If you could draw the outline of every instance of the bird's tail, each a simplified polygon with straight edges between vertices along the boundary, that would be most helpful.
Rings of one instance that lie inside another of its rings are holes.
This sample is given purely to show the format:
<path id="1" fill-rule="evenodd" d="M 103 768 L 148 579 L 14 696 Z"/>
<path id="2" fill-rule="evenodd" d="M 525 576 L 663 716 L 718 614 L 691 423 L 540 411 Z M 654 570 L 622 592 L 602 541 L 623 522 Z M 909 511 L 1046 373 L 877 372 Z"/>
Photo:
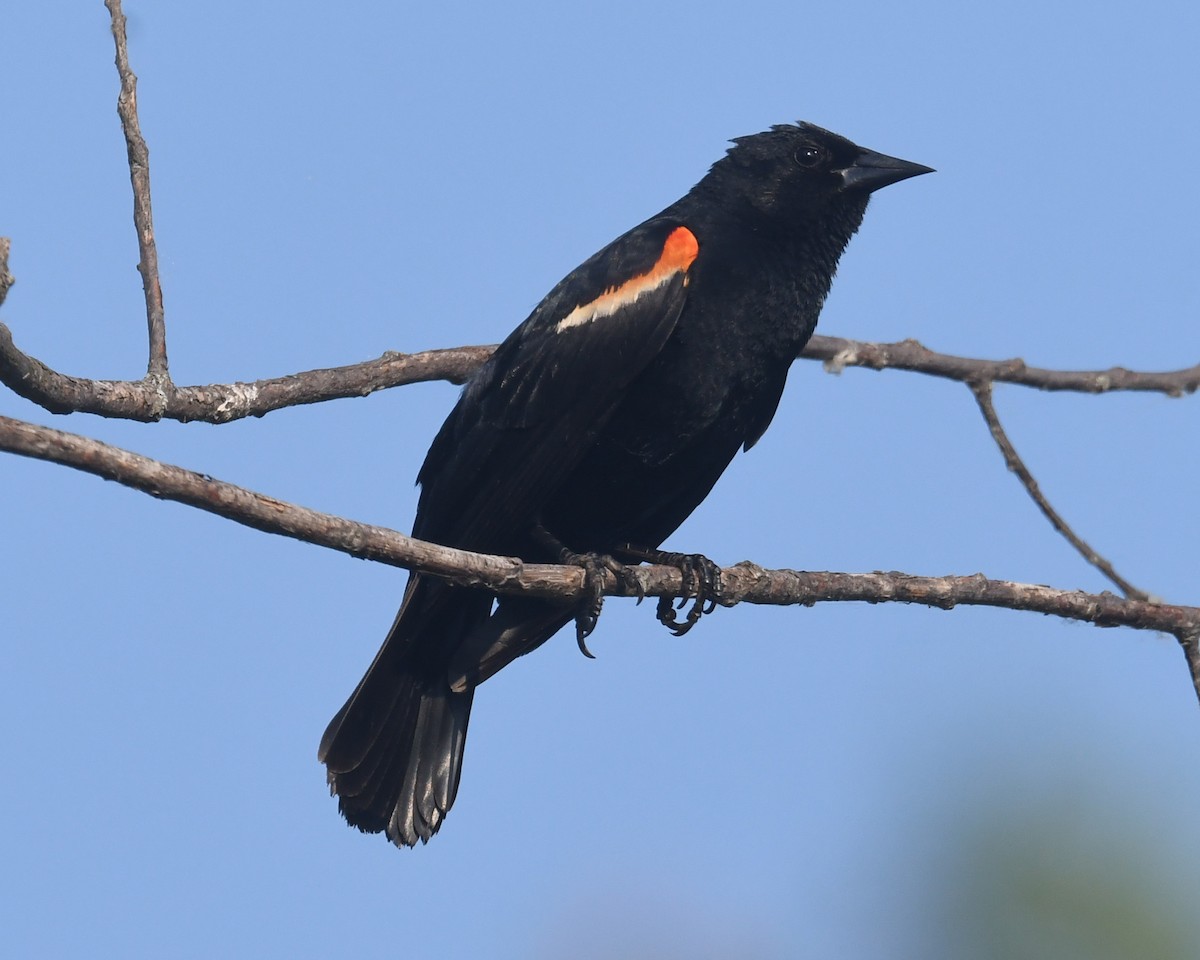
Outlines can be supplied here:
<path id="1" fill-rule="evenodd" d="M 348 823 L 365 832 L 384 832 L 397 845 L 412 846 L 436 833 L 456 797 L 474 688 L 453 692 L 446 675 L 447 657 L 459 637 L 488 616 L 491 598 L 434 584 L 432 591 L 414 577 L 393 627 L 375 659 L 353 694 L 331 721 L 321 741 L 317 758 L 326 765 L 329 784 Z"/>

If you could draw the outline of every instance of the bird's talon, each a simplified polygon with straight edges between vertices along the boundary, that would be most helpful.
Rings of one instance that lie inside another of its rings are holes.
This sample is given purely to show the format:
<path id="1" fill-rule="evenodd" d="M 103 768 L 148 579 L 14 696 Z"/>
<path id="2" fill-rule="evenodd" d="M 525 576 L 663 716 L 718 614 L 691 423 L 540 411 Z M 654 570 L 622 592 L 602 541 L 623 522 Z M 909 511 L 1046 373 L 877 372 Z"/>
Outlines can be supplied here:
<path id="1" fill-rule="evenodd" d="M 596 659 L 586 645 L 586 639 L 597 627 L 604 600 L 604 571 L 608 571 L 626 586 L 630 583 L 631 571 L 611 556 L 595 553 L 577 554 L 562 546 L 560 553 L 561 563 L 580 566 L 584 572 L 584 587 L 587 594 L 575 616 L 577 644 L 581 652 L 590 659 Z M 635 577 L 633 581 L 640 597 L 644 597 L 644 590 Z"/>
<path id="2" fill-rule="evenodd" d="M 657 619 L 676 636 L 682 636 L 692 628 L 702 617 L 715 611 L 718 604 L 721 588 L 720 567 L 708 558 L 698 554 L 693 555 L 656 551 L 648 551 L 626 546 L 626 550 L 643 560 L 677 567 L 681 575 L 681 587 L 679 595 L 659 597 L 656 611 Z M 681 621 L 675 614 L 686 607 L 688 612 Z"/>
<path id="3" fill-rule="evenodd" d="M 582 618 L 576 618 L 576 634 L 577 644 L 580 651 L 584 656 L 590 659 L 596 659 L 595 655 L 591 653 L 586 643 L 586 638 L 594 629 L 594 621 L 591 626 L 585 625 Z"/>
<path id="4" fill-rule="evenodd" d="M 661 623 L 673 632 L 677 622 L 674 615 L 673 602 L 673 598 L 668 596 L 663 596 L 658 598 L 656 609 L 656 616 L 660 623 Z"/>

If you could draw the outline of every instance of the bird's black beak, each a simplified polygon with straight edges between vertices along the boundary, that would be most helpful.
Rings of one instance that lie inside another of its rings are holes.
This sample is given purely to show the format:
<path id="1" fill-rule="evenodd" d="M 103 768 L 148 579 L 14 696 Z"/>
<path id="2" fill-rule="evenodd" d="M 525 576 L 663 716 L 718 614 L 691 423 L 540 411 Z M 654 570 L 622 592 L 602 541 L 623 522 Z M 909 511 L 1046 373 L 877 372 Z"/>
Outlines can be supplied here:
<path id="1" fill-rule="evenodd" d="M 854 190 L 872 192 L 888 185 L 913 177 L 933 172 L 933 168 L 882 154 L 863 148 L 852 164 L 838 171 L 843 179 L 843 190 Z"/>

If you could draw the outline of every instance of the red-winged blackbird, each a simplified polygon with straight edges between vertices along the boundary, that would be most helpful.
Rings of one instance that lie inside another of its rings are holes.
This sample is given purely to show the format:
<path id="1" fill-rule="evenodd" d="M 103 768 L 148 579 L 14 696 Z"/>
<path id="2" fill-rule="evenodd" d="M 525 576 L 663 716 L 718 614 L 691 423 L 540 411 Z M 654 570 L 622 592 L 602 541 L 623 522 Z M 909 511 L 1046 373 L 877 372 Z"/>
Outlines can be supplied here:
<path id="1" fill-rule="evenodd" d="M 715 567 L 703 558 L 659 553 L 657 548 L 703 500 L 740 447 L 748 450 L 764 432 L 775 413 L 789 367 L 812 334 L 841 254 L 863 217 L 872 191 L 931 169 L 879 154 L 803 122 L 740 139 L 684 197 L 602 249 L 562 280 L 473 376 L 432 444 L 417 479 L 422 489 L 412 535 L 436 543 L 539 562 L 582 561 L 594 583 L 612 558 L 677 562 L 698 597 L 686 624 L 675 624 L 668 599 L 659 616 L 669 625 L 686 630 L 713 597 Z M 364 832 L 383 832 L 399 846 L 428 840 L 438 829 L 456 796 L 474 688 L 517 657 L 533 650 L 578 615 L 580 644 L 599 611 L 598 597 L 579 612 L 575 606 L 449 586 L 434 578 L 414 573 L 391 631 L 361 683 L 328 726 L 318 751 L 345 819 Z"/>

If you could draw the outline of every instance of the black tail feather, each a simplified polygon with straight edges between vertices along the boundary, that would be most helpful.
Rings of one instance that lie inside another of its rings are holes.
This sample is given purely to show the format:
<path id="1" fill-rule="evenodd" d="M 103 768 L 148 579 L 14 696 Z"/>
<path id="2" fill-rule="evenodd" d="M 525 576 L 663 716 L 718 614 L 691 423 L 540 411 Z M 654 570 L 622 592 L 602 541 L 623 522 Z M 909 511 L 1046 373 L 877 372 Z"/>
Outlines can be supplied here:
<path id="1" fill-rule="evenodd" d="M 385 832 L 394 844 L 411 846 L 428 839 L 438 830 L 457 793 L 473 690 L 451 691 L 445 669 L 458 639 L 489 615 L 490 597 L 466 591 L 453 591 L 438 585 L 431 603 L 429 592 L 411 588 L 390 634 L 358 687 L 326 729 L 317 756 L 326 766 L 330 790 L 339 797 L 339 809 L 350 824 L 365 832 Z"/>

